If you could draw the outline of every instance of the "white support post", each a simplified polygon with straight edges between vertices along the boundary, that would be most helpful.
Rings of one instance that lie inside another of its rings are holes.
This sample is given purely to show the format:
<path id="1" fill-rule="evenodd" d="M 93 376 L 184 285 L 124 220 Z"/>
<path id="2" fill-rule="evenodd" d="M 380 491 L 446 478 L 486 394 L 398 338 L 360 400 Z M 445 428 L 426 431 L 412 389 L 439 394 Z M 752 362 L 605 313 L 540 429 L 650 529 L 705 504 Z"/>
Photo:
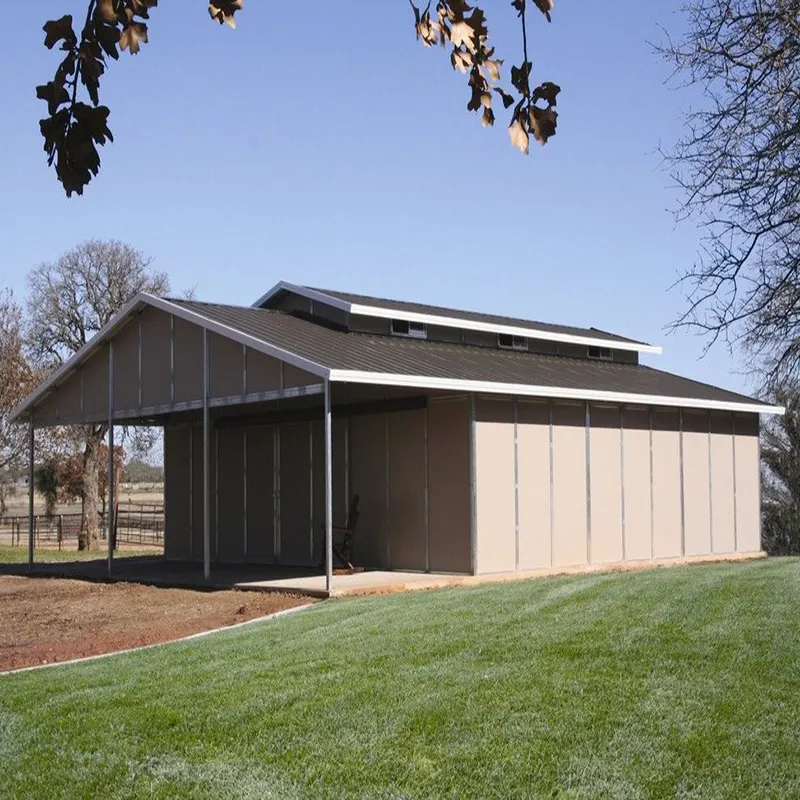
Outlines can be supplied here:
<path id="1" fill-rule="evenodd" d="M 107 565 L 108 577 L 112 577 L 113 563 L 114 532 L 115 512 L 114 471 L 114 428 L 113 419 L 114 397 L 114 357 L 113 342 L 109 341 L 108 351 L 109 357 L 108 371 L 109 377 L 108 412 L 108 458 L 107 491 L 108 495 L 107 512 Z"/>
<path id="2" fill-rule="evenodd" d="M 210 576 L 210 439 L 209 410 L 210 360 L 208 329 L 204 328 L 203 333 L 203 542 L 204 576 L 207 581 Z"/>
<path id="3" fill-rule="evenodd" d="M 326 564 L 326 591 L 330 592 L 332 587 L 333 563 L 333 530 L 332 509 L 333 487 L 332 450 L 332 423 L 330 382 L 326 377 L 324 385 L 325 389 L 324 398 L 324 410 L 325 418 L 324 422 L 325 476 L 325 542 Z"/>
<path id="4" fill-rule="evenodd" d="M 34 529 L 35 525 L 34 506 L 35 477 L 34 458 L 35 431 L 32 413 L 29 419 L 28 443 L 29 447 L 29 512 L 28 561 L 29 569 L 33 569 L 34 557 Z"/>

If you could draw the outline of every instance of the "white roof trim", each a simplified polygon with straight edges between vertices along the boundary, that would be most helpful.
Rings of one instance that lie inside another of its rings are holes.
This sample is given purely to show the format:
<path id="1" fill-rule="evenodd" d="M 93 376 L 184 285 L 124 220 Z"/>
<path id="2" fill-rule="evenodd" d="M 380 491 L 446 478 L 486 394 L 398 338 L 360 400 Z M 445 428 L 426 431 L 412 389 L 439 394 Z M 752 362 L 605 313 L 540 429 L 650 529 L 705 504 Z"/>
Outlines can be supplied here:
<path id="1" fill-rule="evenodd" d="M 127 322 L 131 314 L 146 306 L 151 306 L 204 328 L 270 356 L 274 357 L 324 379 L 328 377 L 330 370 L 326 367 L 226 325 L 182 306 L 146 293 L 141 292 L 126 304 L 78 351 L 54 372 L 10 412 L 9 419 L 14 421 L 27 412 L 68 377 L 72 370 L 82 362 L 99 346 Z"/>
<path id="2" fill-rule="evenodd" d="M 341 382 L 406 387 L 473 393 L 498 394 L 628 404 L 733 411 L 762 414 L 785 414 L 785 407 L 730 401 L 721 401 L 597 390 L 565 388 L 484 381 L 450 379 L 410 375 L 341 370 L 331 370 L 330 382 Z"/>
<path id="3" fill-rule="evenodd" d="M 643 343 L 620 341 L 613 338 L 604 338 L 601 334 L 590 336 L 554 332 L 538 328 L 486 322 L 437 315 L 432 313 L 420 313 L 380 307 L 367 304 L 351 303 L 309 288 L 281 281 L 255 302 L 253 307 L 262 307 L 271 299 L 282 291 L 288 291 L 306 298 L 352 314 L 388 319 L 400 319 L 432 325 L 501 334 L 506 334 L 536 339 L 590 346 L 608 347 L 619 350 L 640 352 L 661 355 L 662 347 Z"/>

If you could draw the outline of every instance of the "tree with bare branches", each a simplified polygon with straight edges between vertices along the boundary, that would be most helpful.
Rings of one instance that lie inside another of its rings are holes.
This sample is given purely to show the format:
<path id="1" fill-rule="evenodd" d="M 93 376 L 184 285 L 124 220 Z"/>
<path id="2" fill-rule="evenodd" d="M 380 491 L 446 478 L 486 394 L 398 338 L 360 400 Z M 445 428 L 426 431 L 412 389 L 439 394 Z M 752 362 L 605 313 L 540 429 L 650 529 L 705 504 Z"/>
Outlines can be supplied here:
<path id="1" fill-rule="evenodd" d="M 150 259 L 134 248 L 116 241 L 89 240 L 66 253 L 55 262 L 44 263 L 32 270 L 28 277 L 28 314 L 27 345 L 32 359 L 43 371 L 51 371 L 61 365 L 86 344 L 114 315 L 120 308 L 140 291 L 162 294 L 169 292 L 169 282 L 166 274 L 153 270 Z M 96 546 L 98 537 L 99 477 L 103 442 L 108 431 L 107 423 L 77 427 L 76 434 L 82 453 L 83 474 L 81 499 L 83 520 L 78 549 L 90 549 Z"/>
<path id="2" fill-rule="evenodd" d="M 685 134 L 666 158 L 683 195 L 679 216 L 699 221 L 706 233 L 698 261 L 681 276 L 688 307 L 675 324 L 704 332 L 710 344 L 720 339 L 748 349 L 772 386 L 797 376 L 800 366 L 800 0 L 690 0 L 684 7 L 688 30 L 680 40 L 667 39 L 658 49 L 674 65 L 676 81 L 700 91 L 700 105 L 687 114 Z"/>
<path id="3" fill-rule="evenodd" d="M 81 0 L 83 25 L 76 29 L 70 13 L 43 25 L 45 47 L 52 50 L 56 45 L 63 55 L 52 80 L 37 87 L 37 97 L 47 102 L 48 116 L 39 122 L 45 150 L 67 195 L 80 194 L 101 168 L 98 147 L 114 139 L 108 124 L 110 109 L 99 102 L 100 83 L 110 59 L 117 60 L 123 51 L 135 55 L 148 40 L 148 23 L 151 10 L 157 6 L 158 0 Z M 548 81 L 536 86 L 531 83 L 532 65 L 528 55 L 527 0 L 509 0 L 520 21 L 523 60 L 509 72 L 517 98 L 498 85 L 503 62 L 488 43 L 489 37 L 486 16 L 482 8 L 470 5 L 464 0 L 439 0 L 432 12 L 430 0 L 424 10 L 409 0 L 413 11 L 417 39 L 427 46 L 438 44 L 450 48 L 450 65 L 467 76 L 470 95 L 468 110 L 480 113 L 483 126 L 494 125 L 493 95 L 499 96 L 505 108 L 513 106 L 509 128 L 512 144 L 527 154 L 531 137 L 543 144 L 556 132 L 557 113 L 555 109 L 559 86 Z M 244 0 L 212 0 L 207 7 L 212 20 L 236 28 L 235 14 L 243 8 Z M 554 0 L 529 0 L 549 21 Z"/>

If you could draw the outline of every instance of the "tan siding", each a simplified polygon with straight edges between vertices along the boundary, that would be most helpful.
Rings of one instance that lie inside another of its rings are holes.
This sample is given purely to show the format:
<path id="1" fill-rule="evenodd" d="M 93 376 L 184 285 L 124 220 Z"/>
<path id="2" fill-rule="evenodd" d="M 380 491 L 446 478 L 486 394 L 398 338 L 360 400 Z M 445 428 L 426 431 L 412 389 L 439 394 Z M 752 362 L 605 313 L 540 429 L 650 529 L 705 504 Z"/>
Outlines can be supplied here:
<path id="1" fill-rule="evenodd" d="M 761 549 L 760 533 L 759 450 L 758 438 L 759 424 L 757 415 L 737 414 L 735 419 L 736 497 L 737 530 L 738 548 L 739 552 L 755 552 Z"/>
<path id="2" fill-rule="evenodd" d="M 78 368 L 59 386 L 43 400 L 34 413 L 35 419 L 39 424 L 53 424 L 61 420 L 76 420 L 80 418 L 80 394 L 81 368 Z"/>
<path id="3" fill-rule="evenodd" d="M 127 325 L 114 336 L 113 342 L 114 354 L 114 408 L 119 410 L 137 408 L 139 404 L 139 324 L 138 317 L 134 316 Z"/>
<path id="4" fill-rule="evenodd" d="M 649 414 L 646 409 L 623 409 L 625 523 L 625 560 L 638 560 L 652 558 L 651 514 L 650 453 Z"/>
<path id="5" fill-rule="evenodd" d="M 700 412 L 683 411 L 683 447 L 685 515 L 685 555 L 699 555 L 711 553 L 710 528 L 709 452 L 708 414 Z"/>
<path id="6" fill-rule="evenodd" d="M 585 429 L 585 412 L 583 406 L 556 405 L 554 407 L 555 420 L 553 453 L 554 457 L 554 566 L 580 565 L 587 562 L 586 434 Z"/>
<path id="7" fill-rule="evenodd" d="M 713 549 L 715 553 L 728 553 L 735 551 L 735 513 L 733 447 L 733 430 L 731 413 L 714 412 L 711 419 L 711 474 L 712 496 L 712 535 Z"/>
<path id="8" fill-rule="evenodd" d="M 242 345 L 232 340 L 212 333 L 209 337 L 210 357 L 210 397 L 223 397 L 241 395 L 244 391 L 244 354 Z"/>
<path id="9" fill-rule="evenodd" d="M 311 559 L 310 534 L 311 517 L 310 472 L 310 450 L 309 423 L 281 424 L 280 459 L 280 485 L 281 561 L 285 563 L 308 563 Z"/>
<path id="10" fill-rule="evenodd" d="M 185 560 L 190 559 L 190 485 L 189 476 L 190 430 L 188 426 L 167 426 L 164 430 L 164 454 L 166 479 L 165 486 L 165 515 L 166 521 L 165 544 L 165 555 L 168 559 Z"/>
<path id="11" fill-rule="evenodd" d="M 170 343 L 171 331 L 170 315 L 153 308 L 143 309 L 141 317 L 142 325 L 142 404 L 146 406 L 165 405 L 170 403 L 171 385 Z M 180 352 L 181 359 L 194 361 L 201 369 L 202 365 L 202 347 L 191 353 L 184 347 Z M 181 324 L 189 327 L 189 322 Z M 178 352 L 176 349 L 176 369 Z M 198 395 L 189 399 L 199 399 Z"/>
<path id="12" fill-rule="evenodd" d="M 519 569 L 526 570 L 548 567 L 551 563 L 550 510 L 550 457 L 549 434 L 549 406 L 544 403 L 520 402 L 518 404 L 518 437 L 519 523 Z"/>
<path id="13" fill-rule="evenodd" d="M 424 436 L 425 414 L 423 410 L 389 413 L 389 536 L 392 569 L 425 570 L 425 445 Z"/>
<path id="14" fill-rule="evenodd" d="M 104 346 L 84 364 L 83 373 L 84 415 L 89 419 L 106 419 L 108 415 L 108 346 Z"/>
<path id="15" fill-rule="evenodd" d="M 248 536 L 247 557 L 250 562 L 269 562 L 274 560 L 274 490 L 273 477 L 274 458 L 273 427 L 260 426 L 248 428 L 247 436 L 247 532 Z"/>
<path id="16" fill-rule="evenodd" d="M 442 571 L 467 573 L 471 572 L 470 508 L 469 407 L 466 399 L 431 403 L 428 409 L 429 529 L 430 567 L 432 571 Z"/>
<path id="17" fill-rule="evenodd" d="M 653 460 L 654 545 L 656 558 L 676 557 L 681 555 L 681 513 L 679 416 L 677 410 L 660 410 L 654 409 L 652 414 L 653 426 L 652 440 Z"/>
<path id="18" fill-rule="evenodd" d="M 174 372 L 175 400 L 179 402 L 203 399 L 203 332 L 201 328 L 176 317 L 174 334 L 175 338 L 175 355 Z"/>
<path id="19" fill-rule="evenodd" d="M 352 491 L 360 496 L 360 517 L 358 525 L 358 536 L 354 537 L 353 554 L 356 563 L 362 566 L 386 567 L 387 500 L 386 495 L 386 415 L 366 415 L 351 417 L 351 479 Z"/>
<path id="20" fill-rule="evenodd" d="M 219 560 L 224 563 L 240 563 L 245 560 L 244 543 L 244 428 L 220 428 L 218 436 L 218 466 L 219 470 L 218 483 L 218 498 L 219 508 L 217 536 L 218 540 Z"/>
<path id="21" fill-rule="evenodd" d="M 322 383 L 322 378 L 295 367 L 291 364 L 286 363 L 284 366 L 284 387 L 286 388 L 316 384 Z"/>
<path id="22" fill-rule="evenodd" d="M 248 348 L 246 357 L 247 361 L 247 393 L 253 393 L 280 389 L 280 361 L 255 350 Z"/>
<path id="23" fill-rule="evenodd" d="M 494 400 L 478 399 L 476 411 L 476 469 L 477 570 L 479 574 L 514 570 L 516 565 L 515 520 L 513 405 L 510 400 Z"/>
<path id="24" fill-rule="evenodd" d="M 591 563 L 604 563 L 621 561 L 623 557 L 621 447 L 620 408 L 592 407 L 590 411 L 591 499 Z"/>

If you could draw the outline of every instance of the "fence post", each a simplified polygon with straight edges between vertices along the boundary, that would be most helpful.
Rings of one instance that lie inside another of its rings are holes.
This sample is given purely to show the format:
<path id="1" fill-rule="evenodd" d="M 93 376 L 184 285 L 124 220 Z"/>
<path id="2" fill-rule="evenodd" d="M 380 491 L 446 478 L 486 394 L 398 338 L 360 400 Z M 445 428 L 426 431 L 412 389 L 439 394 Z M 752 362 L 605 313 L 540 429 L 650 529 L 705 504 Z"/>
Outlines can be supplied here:
<path id="1" fill-rule="evenodd" d="M 63 523 L 62 514 L 59 514 L 58 521 L 57 536 L 58 548 L 59 552 L 62 548 L 63 528 Z"/>

